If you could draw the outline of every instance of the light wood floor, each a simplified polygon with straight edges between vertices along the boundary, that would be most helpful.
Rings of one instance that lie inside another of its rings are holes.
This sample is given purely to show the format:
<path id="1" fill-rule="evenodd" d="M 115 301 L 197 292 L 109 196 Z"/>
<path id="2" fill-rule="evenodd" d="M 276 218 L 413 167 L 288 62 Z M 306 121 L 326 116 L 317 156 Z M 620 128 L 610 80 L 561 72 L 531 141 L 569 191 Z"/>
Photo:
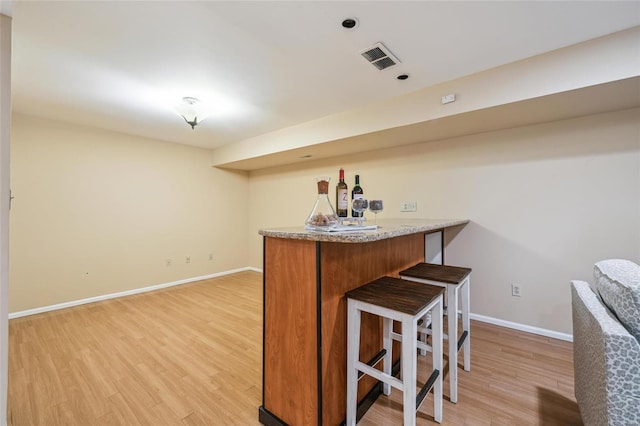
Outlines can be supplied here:
<path id="1" fill-rule="evenodd" d="M 262 276 L 252 271 L 142 294 L 11 320 L 9 341 L 9 426 L 35 425 L 257 425 L 257 409 L 261 402 Z M 459 374 L 459 403 L 454 405 L 444 400 L 444 425 L 581 425 L 573 393 L 572 344 L 476 322 L 472 322 L 472 372 Z M 401 425 L 401 394 L 395 390 L 389 398 L 381 397 L 361 421 L 361 425 Z M 432 424 L 432 401 L 430 396 L 418 412 L 418 424 Z M 418 357 L 425 372 L 429 357 Z M 445 398 L 448 394 L 448 386 L 445 380 Z"/>

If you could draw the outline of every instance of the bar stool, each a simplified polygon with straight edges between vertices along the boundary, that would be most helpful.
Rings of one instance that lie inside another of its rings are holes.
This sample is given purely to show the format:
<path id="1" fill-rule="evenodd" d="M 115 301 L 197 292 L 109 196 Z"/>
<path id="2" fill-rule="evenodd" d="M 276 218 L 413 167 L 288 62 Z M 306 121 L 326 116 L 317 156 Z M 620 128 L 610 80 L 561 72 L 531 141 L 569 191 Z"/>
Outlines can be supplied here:
<path id="1" fill-rule="evenodd" d="M 416 412 L 428 393 L 433 387 L 434 399 L 434 420 L 440 424 L 442 417 L 442 367 L 443 359 L 442 336 L 442 295 L 444 289 L 437 286 L 430 286 L 390 277 L 382 277 L 346 293 L 348 300 L 347 325 L 347 405 L 346 426 L 355 426 L 356 420 L 358 381 L 364 373 L 383 382 L 383 394 L 389 396 L 393 387 L 403 392 L 403 413 L 405 426 L 414 426 L 416 422 Z M 432 349 L 433 371 L 423 387 L 416 394 L 417 362 L 417 322 L 428 312 L 432 312 L 432 328 L 433 336 Z M 383 317 L 383 349 L 369 364 L 359 361 L 361 312 L 366 312 Z M 392 376 L 392 341 L 394 337 L 401 340 L 401 380 Z M 401 322 L 401 335 L 393 332 L 393 320 Z M 375 364 L 383 359 L 383 371 L 374 368 Z"/>
<path id="2" fill-rule="evenodd" d="M 470 298 L 470 274 L 472 270 L 469 268 L 431 264 L 427 263 L 420 263 L 399 273 L 402 279 L 425 284 L 445 287 L 447 291 L 447 303 L 446 312 L 448 319 L 448 332 L 442 336 L 448 339 L 449 373 L 450 379 L 450 402 L 457 403 L 458 370 L 457 365 L 458 353 L 463 347 L 464 359 L 464 371 L 470 371 L 470 320 L 469 316 Z M 461 292 L 462 334 L 458 339 L 458 292 Z M 432 343 L 437 339 L 433 332 Z"/>

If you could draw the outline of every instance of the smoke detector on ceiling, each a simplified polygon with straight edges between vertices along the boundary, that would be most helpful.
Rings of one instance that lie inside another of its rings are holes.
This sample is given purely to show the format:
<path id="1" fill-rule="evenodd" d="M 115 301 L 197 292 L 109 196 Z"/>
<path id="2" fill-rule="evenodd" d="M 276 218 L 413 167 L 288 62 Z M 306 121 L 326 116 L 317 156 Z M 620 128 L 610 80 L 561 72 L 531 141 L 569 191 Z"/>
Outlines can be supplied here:
<path id="1" fill-rule="evenodd" d="M 370 63 L 379 70 L 382 70 L 393 67 L 400 63 L 399 59 L 385 47 L 382 43 L 379 42 L 359 53 Z"/>

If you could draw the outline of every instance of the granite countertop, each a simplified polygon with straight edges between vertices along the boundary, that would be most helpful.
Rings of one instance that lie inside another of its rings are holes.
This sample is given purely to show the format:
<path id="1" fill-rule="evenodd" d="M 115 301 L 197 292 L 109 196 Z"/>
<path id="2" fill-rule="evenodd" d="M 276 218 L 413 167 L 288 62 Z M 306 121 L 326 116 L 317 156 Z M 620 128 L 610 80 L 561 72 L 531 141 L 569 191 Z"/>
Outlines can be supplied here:
<path id="1" fill-rule="evenodd" d="M 461 225 L 466 225 L 470 220 L 463 219 L 378 219 L 379 229 L 354 232 L 319 232 L 306 230 L 304 226 L 279 228 L 260 229 L 259 234 L 264 236 L 278 238 L 347 243 L 358 243 L 376 241 L 415 233 L 419 233 Z M 366 223 L 370 225 L 373 223 Z"/>

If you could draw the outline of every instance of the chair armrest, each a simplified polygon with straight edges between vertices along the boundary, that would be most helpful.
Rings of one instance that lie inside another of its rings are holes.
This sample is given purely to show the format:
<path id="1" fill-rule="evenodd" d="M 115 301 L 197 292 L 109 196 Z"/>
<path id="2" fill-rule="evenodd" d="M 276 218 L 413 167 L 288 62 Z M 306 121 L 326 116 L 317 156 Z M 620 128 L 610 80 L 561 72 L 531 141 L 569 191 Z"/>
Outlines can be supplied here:
<path id="1" fill-rule="evenodd" d="M 585 425 L 630 424 L 640 424 L 640 343 L 624 328 L 590 288 L 588 283 L 581 281 L 571 281 L 574 343 L 575 394 Z"/>

